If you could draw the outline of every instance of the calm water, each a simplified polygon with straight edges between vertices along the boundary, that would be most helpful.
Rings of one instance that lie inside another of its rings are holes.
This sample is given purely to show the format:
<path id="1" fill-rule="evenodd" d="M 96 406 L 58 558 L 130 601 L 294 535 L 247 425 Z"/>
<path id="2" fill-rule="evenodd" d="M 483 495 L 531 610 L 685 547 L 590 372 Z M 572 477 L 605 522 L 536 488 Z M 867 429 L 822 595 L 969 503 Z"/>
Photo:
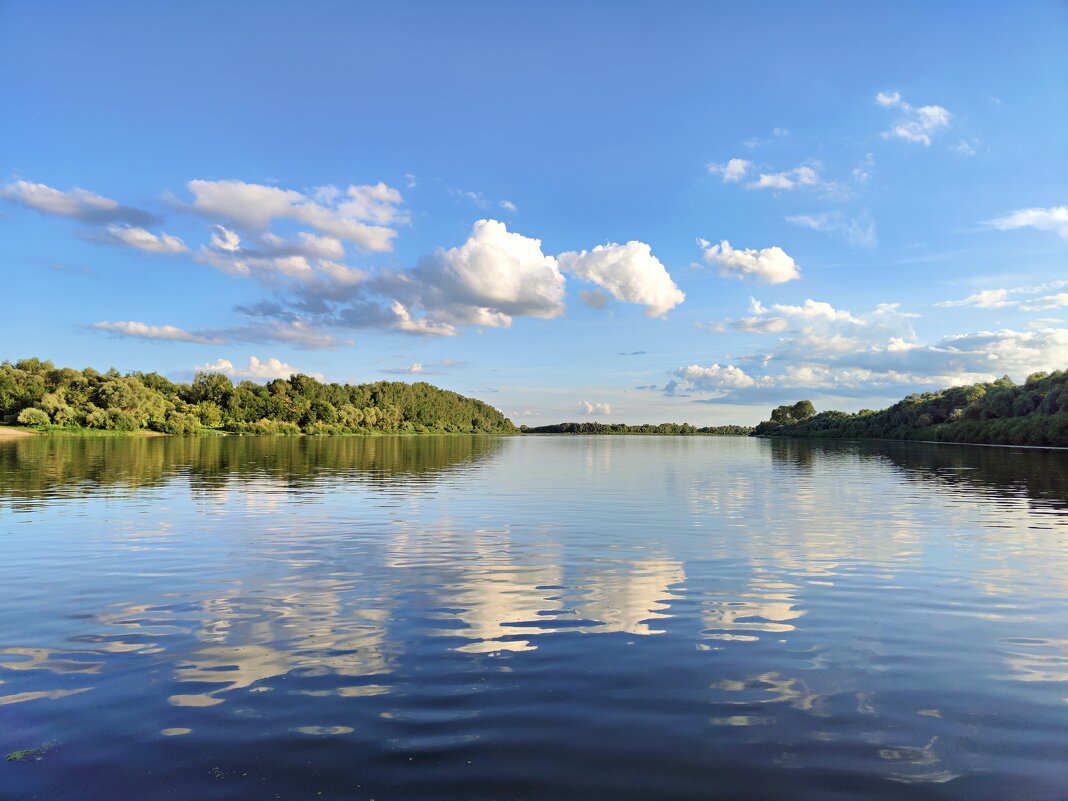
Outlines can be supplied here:
<path id="1" fill-rule="evenodd" d="M 1068 452 L 923 445 L 773 442 L 740 438 L 542 437 L 492 439 L 444 438 L 51 440 L 0 442 L 0 754 L 52 742 L 40 761 L 0 762 L 0 799 L 765 799 L 1068 799 Z"/>

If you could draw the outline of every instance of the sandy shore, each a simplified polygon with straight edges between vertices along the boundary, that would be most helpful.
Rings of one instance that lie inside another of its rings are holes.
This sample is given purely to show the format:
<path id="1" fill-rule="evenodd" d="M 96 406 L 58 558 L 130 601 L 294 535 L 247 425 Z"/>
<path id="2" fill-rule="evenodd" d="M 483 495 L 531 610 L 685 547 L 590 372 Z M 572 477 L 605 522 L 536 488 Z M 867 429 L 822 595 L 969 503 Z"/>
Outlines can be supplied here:
<path id="1" fill-rule="evenodd" d="M 37 436 L 34 432 L 30 432 L 23 430 L 17 429 L 7 426 L 0 426 L 0 440 L 16 439 Z"/>

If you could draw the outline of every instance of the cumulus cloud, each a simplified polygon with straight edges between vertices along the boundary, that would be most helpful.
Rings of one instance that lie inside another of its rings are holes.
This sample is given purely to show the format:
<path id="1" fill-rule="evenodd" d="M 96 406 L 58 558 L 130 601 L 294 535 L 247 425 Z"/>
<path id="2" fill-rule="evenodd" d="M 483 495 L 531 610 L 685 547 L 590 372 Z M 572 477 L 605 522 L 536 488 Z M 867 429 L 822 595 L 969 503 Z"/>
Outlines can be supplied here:
<path id="1" fill-rule="evenodd" d="M 800 272 L 793 258 L 777 246 L 761 249 L 733 249 L 727 240 L 715 245 L 703 239 L 698 241 L 703 251 L 705 262 L 718 266 L 721 275 L 771 284 L 783 283 L 801 278 Z"/>
<path id="2" fill-rule="evenodd" d="M 637 241 L 631 241 L 621 245 L 617 244 L 599 245 L 588 251 L 562 253 L 558 258 L 560 269 L 602 287 L 620 301 L 644 305 L 649 316 L 661 316 L 684 300 L 686 295 L 679 290 L 662 263 L 652 255 L 650 245 Z"/>
<path id="3" fill-rule="evenodd" d="M 930 105 L 915 107 L 903 100 L 899 92 L 886 93 L 881 91 L 876 95 L 875 102 L 882 107 L 898 109 L 902 114 L 891 128 L 881 134 L 885 138 L 899 138 L 911 143 L 929 146 L 932 142 L 932 136 L 941 130 L 949 127 L 952 117 L 951 113 L 943 107 L 936 105 Z"/>
<path id="4" fill-rule="evenodd" d="M 518 211 L 516 204 L 511 201 L 507 200 L 501 200 L 499 203 L 500 208 L 514 213 Z"/>
<path id="5" fill-rule="evenodd" d="M 611 415 L 611 408 L 609 403 L 581 401 L 578 408 L 579 413 L 589 415 L 598 415 L 607 416 Z"/>
<path id="6" fill-rule="evenodd" d="M 591 251 L 571 252 L 557 257 L 544 253 L 540 240 L 509 231 L 505 223 L 484 218 L 475 222 L 465 243 L 451 248 L 441 248 L 419 260 L 413 268 L 380 269 L 368 274 L 327 257 L 343 254 L 340 239 L 308 234 L 289 240 L 269 234 L 254 235 L 248 242 L 235 230 L 219 224 L 213 227 L 211 241 L 197 252 L 196 259 L 233 274 L 253 276 L 279 291 L 278 300 L 242 307 L 249 315 L 284 320 L 303 315 L 320 327 L 374 328 L 424 336 L 455 336 L 461 327 L 508 327 L 517 316 L 553 318 L 564 313 L 565 279 L 561 266 L 578 278 L 599 285 L 596 291 L 579 293 L 588 304 L 603 305 L 609 292 L 621 301 L 644 305 L 651 316 L 662 315 L 685 298 L 647 244 L 636 241 L 598 246 Z"/>
<path id="7" fill-rule="evenodd" d="M 878 242 L 875 223 L 870 214 L 865 212 L 855 217 L 848 217 L 837 211 L 818 214 L 810 214 L 792 215 L 785 218 L 787 222 L 831 235 L 844 240 L 851 246 L 870 249 L 875 247 Z"/>
<path id="8" fill-rule="evenodd" d="M 197 372 L 218 372 L 237 379 L 266 380 L 281 378 L 287 378 L 301 371 L 276 358 L 272 357 L 262 361 L 257 356 L 251 356 L 246 367 L 237 367 L 228 359 L 220 358 L 213 362 L 196 366 Z M 323 381 L 323 375 L 316 373 L 304 373 L 318 380 Z"/>
<path id="9" fill-rule="evenodd" d="M 509 231 L 504 223 L 483 218 L 475 223 L 469 237 L 462 246 L 439 250 L 422 259 L 410 273 L 385 273 L 376 279 L 375 288 L 382 294 L 396 299 L 406 305 L 416 305 L 428 311 L 435 322 L 453 325 L 510 326 L 514 316 L 553 318 L 563 314 L 565 280 L 558 267 L 556 259 L 542 252 L 540 240 Z"/>
<path id="10" fill-rule="evenodd" d="M 160 221 L 156 216 L 140 209 L 123 206 L 116 201 L 84 189 L 76 187 L 66 191 L 56 189 L 45 184 L 18 180 L 4 186 L 0 194 L 6 199 L 44 214 L 68 217 L 90 224 L 122 223 L 135 226 L 153 225 Z"/>
<path id="11" fill-rule="evenodd" d="M 171 325 L 152 325 L 135 321 L 115 322 L 101 321 L 93 324 L 91 328 L 127 337 L 150 340 L 182 341 L 203 344 L 220 344 L 223 339 L 190 332 Z"/>
<path id="12" fill-rule="evenodd" d="M 105 243 L 134 248 L 144 252 L 160 254 L 174 254 L 186 252 L 190 250 L 181 239 L 162 233 L 156 235 L 144 228 L 133 226 L 109 224 L 93 238 Z"/>
<path id="13" fill-rule="evenodd" d="M 733 183 L 741 181 L 753 166 L 753 162 L 745 159 L 733 158 L 724 164 L 709 164 L 708 169 L 709 173 L 715 175 L 721 175 L 724 183 Z"/>
<path id="14" fill-rule="evenodd" d="M 308 226 L 337 239 L 351 241 L 364 250 L 374 252 L 389 252 L 397 232 L 394 226 L 408 222 L 407 214 L 399 206 L 404 201 L 399 191 L 381 183 L 374 185 L 351 185 L 345 191 L 332 186 L 318 188 L 311 197 L 294 190 L 234 180 L 192 180 L 187 183 L 187 188 L 194 199 L 184 207 L 202 216 L 248 231 L 263 230 L 275 219 L 287 219 Z"/>
<path id="15" fill-rule="evenodd" d="M 986 224 L 1000 230 L 1010 230 L 1022 228 L 1034 228 L 1039 230 L 1056 232 L 1061 238 L 1068 239 L 1068 206 L 1045 208 L 1030 208 L 1018 210 L 1001 217 L 990 220 Z"/>

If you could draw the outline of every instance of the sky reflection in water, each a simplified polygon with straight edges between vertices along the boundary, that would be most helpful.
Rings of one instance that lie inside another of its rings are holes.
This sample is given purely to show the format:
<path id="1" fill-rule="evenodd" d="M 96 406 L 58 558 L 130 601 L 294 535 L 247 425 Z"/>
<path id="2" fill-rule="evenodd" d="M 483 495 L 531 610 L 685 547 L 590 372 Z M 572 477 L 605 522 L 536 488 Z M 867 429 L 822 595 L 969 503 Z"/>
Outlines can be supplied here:
<path id="1" fill-rule="evenodd" d="M 6 752 L 56 741 L 41 763 L 0 763 L 0 797 L 232 797 L 521 798 L 818 798 L 834 792 L 880 798 L 932 797 L 997 799 L 1007 794 L 1068 795 L 1068 460 L 1067 453 L 889 443 L 858 445 L 696 438 L 383 438 L 360 439 L 34 440 L 0 445 L 0 510 L 6 557 L 0 565 L 0 746 Z"/>

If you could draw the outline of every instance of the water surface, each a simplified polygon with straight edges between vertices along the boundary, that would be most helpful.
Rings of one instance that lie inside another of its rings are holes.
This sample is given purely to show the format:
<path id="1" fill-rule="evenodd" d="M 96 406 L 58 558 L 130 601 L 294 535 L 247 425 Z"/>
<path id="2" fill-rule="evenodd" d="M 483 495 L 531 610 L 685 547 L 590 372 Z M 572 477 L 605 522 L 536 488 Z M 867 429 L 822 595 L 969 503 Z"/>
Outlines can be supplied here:
<path id="1" fill-rule="evenodd" d="M 0 753 L 52 743 L 40 761 L 0 762 L 0 799 L 761 799 L 1068 799 L 1068 452 L 899 443 L 824 443 L 727 438 L 530 437 L 517 438 L 399 438 L 37 439 L 0 443 Z"/>

